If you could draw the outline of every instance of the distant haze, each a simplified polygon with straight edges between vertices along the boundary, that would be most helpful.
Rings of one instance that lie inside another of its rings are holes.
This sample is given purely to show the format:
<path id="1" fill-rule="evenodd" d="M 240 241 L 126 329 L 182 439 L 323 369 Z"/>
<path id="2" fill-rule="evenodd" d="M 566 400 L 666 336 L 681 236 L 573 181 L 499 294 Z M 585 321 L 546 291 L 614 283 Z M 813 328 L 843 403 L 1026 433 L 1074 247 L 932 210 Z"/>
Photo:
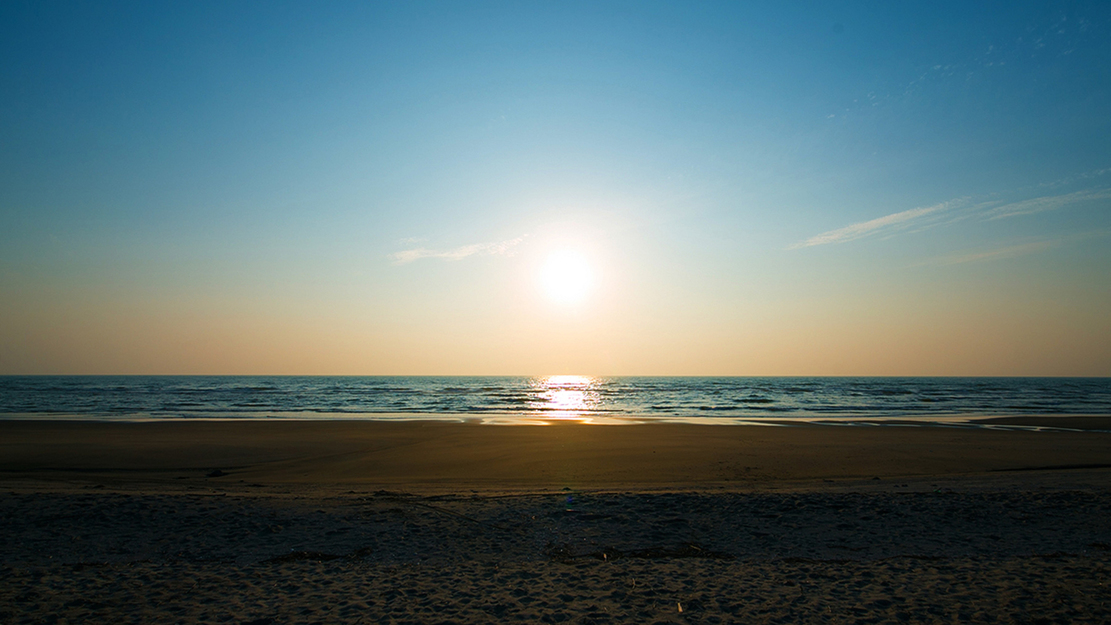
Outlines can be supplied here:
<path id="1" fill-rule="evenodd" d="M 0 12 L 0 374 L 464 374 L 713 375 L 1111 375 L 1111 3 L 575 3 L 7 3 Z"/>

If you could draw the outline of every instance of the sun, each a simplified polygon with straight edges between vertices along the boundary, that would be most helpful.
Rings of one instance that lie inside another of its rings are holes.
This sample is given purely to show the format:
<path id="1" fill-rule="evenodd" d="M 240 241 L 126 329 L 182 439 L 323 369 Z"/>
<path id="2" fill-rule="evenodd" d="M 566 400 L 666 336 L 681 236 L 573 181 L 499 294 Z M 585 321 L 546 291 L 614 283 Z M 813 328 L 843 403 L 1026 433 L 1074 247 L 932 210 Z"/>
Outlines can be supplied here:
<path id="1" fill-rule="evenodd" d="M 594 287 L 594 272 L 585 257 L 576 251 L 563 250 L 552 253 L 543 264 L 539 274 L 540 286 L 545 295 L 553 302 L 564 305 L 572 305 L 582 302 Z"/>

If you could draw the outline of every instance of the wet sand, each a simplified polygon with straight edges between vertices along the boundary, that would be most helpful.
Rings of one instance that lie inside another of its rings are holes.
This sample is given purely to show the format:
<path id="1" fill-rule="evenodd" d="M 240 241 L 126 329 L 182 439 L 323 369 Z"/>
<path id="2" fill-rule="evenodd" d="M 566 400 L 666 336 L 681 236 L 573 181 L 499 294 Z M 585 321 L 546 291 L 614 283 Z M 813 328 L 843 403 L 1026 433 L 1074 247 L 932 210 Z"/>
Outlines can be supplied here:
<path id="1" fill-rule="evenodd" d="M 502 427 L 444 423 L 292 422 L 93 423 L 0 421 L 0 622 L 235 622 L 240 623 L 507 622 L 655 623 L 672 622 L 1108 622 L 1111 612 L 1105 586 L 1111 562 L 1111 436 L 1087 420 L 1087 431 L 1014 431 L 975 428 L 830 425 L 767 427 L 682 425 Z"/>
<path id="2" fill-rule="evenodd" d="M 397 488 L 420 493 L 448 493 L 473 490 L 500 492 L 557 488 L 639 490 L 807 486 L 825 480 L 973 475 L 1044 468 L 1111 466 L 1111 433 L 1087 431 L 1015 431 L 950 427 L 819 425 L 784 427 L 709 426 L 670 424 L 619 426 L 554 425 L 545 427 L 502 427 L 442 422 L 238 421 L 103 423 L 52 421 L 0 421 L 0 478 L 59 484 L 95 481 L 107 485 L 183 486 L 217 469 L 228 474 L 220 483 L 304 484 L 317 488 Z"/>

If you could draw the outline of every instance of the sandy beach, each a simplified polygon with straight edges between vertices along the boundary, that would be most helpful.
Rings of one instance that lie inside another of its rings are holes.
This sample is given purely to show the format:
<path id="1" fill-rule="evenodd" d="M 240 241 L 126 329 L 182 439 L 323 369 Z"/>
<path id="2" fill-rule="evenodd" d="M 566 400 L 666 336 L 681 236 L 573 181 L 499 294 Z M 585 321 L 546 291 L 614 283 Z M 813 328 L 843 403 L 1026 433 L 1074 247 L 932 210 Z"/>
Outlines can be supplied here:
<path id="1" fill-rule="evenodd" d="M 68 622 L 394 623 L 489 622 L 659 623 L 670 622 L 1106 622 L 1111 616 L 1105 585 L 1111 565 L 1111 422 L 1105 417 L 996 419 L 988 425 L 1069 427 L 1047 431 L 959 427 L 820 425 L 785 427 L 675 425 L 506 427 L 437 422 L 180 422 L 102 423 L 51 421 L 0 421 L 0 568 L 0 622 Z"/>

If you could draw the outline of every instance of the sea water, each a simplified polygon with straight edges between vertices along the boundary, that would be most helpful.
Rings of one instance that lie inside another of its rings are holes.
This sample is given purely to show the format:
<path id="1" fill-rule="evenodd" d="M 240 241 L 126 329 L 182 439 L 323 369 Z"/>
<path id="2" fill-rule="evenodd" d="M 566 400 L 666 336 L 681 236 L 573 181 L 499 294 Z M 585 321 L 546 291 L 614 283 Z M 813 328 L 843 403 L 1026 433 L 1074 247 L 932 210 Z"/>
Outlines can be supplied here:
<path id="1" fill-rule="evenodd" d="M 1022 415 L 1111 415 L 1111 378 L 853 377 L 607 377 L 573 376 L 435 377 L 421 376 L 0 376 L 0 418 L 44 418 L 59 417 L 107 420 L 226 418 L 253 419 L 293 418 L 390 420 L 427 418 L 505 423 L 566 419 L 596 422 L 691 421 L 707 423 L 726 423 L 796 419 L 850 419 L 855 422 Z"/>

